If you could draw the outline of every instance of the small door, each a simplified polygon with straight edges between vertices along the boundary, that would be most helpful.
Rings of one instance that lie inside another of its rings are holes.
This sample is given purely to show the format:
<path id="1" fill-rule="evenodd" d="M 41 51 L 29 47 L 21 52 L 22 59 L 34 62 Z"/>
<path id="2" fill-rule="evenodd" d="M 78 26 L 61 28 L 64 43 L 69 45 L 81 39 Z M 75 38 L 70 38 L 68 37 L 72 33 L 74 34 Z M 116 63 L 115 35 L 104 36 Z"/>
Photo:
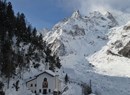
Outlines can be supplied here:
<path id="1" fill-rule="evenodd" d="M 47 94 L 47 89 L 43 89 L 43 94 Z"/>

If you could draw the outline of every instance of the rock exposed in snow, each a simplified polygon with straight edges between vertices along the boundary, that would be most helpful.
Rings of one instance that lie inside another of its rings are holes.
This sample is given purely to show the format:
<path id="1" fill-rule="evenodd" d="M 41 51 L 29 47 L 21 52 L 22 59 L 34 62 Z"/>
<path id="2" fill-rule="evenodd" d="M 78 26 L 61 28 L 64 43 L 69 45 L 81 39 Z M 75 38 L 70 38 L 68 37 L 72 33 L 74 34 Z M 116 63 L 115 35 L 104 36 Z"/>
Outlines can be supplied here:
<path id="1" fill-rule="evenodd" d="M 79 11 L 80 10 L 76 10 L 72 15 L 71 18 L 76 18 L 76 19 L 81 17 L 81 15 Z"/>

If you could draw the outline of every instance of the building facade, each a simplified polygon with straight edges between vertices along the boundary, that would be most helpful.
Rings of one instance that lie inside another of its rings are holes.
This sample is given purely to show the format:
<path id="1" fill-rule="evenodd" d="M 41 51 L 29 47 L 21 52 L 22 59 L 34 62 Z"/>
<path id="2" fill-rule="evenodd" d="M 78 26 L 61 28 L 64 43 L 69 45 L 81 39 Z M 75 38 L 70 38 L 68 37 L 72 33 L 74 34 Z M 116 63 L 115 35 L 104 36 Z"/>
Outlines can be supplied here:
<path id="1" fill-rule="evenodd" d="M 51 94 L 55 91 L 61 92 L 61 82 L 57 75 L 51 71 L 49 70 L 47 70 L 42 73 L 36 76 L 32 79 L 30 79 L 30 80 L 26 82 L 27 88 L 33 92 L 33 93 L 40 94 L 40 93 L 45 94 Z"/>

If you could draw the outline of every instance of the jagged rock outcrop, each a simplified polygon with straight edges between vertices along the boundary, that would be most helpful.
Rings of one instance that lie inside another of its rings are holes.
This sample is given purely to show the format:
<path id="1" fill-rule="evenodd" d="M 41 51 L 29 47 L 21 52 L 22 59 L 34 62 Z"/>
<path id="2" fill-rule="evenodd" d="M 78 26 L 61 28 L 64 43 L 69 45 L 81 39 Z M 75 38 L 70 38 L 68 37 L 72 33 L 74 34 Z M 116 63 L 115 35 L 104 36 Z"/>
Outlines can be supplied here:
<path id="1" fill-rule="evenodd" d="M 130 58 L 130 42 L 128 42 L 124 48 L 119 51 L 119 54 L 124 55 L 122 56 L 126 57 Z"/>

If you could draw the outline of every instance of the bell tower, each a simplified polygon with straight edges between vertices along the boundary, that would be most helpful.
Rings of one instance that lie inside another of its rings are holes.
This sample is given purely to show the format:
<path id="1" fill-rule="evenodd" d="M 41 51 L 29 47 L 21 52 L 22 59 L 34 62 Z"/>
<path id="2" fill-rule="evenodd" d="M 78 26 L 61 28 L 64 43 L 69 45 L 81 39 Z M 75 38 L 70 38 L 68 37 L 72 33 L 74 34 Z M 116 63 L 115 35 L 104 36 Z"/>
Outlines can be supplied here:
<path id="1" fill-rule="evenodd" d="M 45 70 L 49 70 L 49 62 L 46 62 L 45 66 Z"/>

